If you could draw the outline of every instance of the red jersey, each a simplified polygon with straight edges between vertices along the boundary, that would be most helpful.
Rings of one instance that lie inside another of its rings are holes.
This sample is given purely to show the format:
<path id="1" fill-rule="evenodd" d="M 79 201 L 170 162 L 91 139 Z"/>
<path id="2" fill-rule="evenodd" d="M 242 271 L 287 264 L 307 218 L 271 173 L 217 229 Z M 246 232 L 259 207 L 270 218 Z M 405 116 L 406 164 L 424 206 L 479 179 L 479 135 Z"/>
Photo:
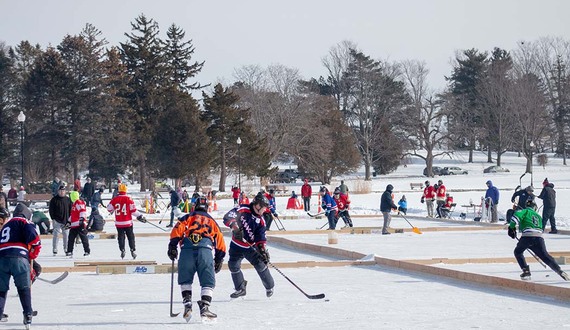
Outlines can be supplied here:
<path id="1" fill-rule="evenodd" d="M 428 187 L 424 188 L 423 196 L 425 199 L 432 200 L 435 198 L 435 188 L 432 186 L 426 186 Z"/>
<path id="2" fill-rule="evenodd" d="M 80 224 L 80 219 L 87 219 L 87 216 L 86 205 L 84 201 L 80 199 L 78 199 L 73 203 L 70 215 L 70 219 L 71 223 L 70 227 L 73 228 L 79 228 Z"/>
<path id="3" fill-rule="evenodd" d="M 444 207 L 449 208 L 451 208 L 451 204 L 453 203 L 453 198 L 452 196 L 448 196 L 446 199 L 444 206 Z"/>
<path id="4" fill-rule="evenodd" d="M 340 193 L 338 198 L 336 198 L 337 195 L 333 195 L 335 196 L 335 201 L 337 204 L 338 210 L 341 211 L 348 209 L 350 202 L 347 195 L 345 194 Z"/>
<path id="5" fill-rule="evenodd" d="M 119 195 L 113 198 L 107 206 L 107 210 L 111 213 L 115 212 L 115 226 L 118 228 L 123 228 L 132 227 L 133 225 L 132 217 L 133 215 L 137 217 L 142 215 L 136 208 L 135 202 L 128 196 L 124 193 L 119 193 Z"/>
<path id="6" fill-rule="evenodd" d="M 240 189 L 237 187 L 235 187 L 231 189 L 232 193 L 232 198 L 237 199 L 239 198 L 240 193 Z"/>
<path id="7" fill-rule="evenodd" d="M 437 190 L 436 197 L 437 200 L 441 200 L 444 201 L 446 196 L 446 187 L 442 184 L 440 185 L 439 185 Z"/>

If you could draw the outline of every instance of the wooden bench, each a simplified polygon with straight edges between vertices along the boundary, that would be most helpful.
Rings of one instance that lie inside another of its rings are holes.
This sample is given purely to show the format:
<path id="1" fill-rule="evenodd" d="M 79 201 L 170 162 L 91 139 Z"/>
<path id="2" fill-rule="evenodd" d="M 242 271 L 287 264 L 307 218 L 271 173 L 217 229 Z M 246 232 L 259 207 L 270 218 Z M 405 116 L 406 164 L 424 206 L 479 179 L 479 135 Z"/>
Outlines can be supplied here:
<path id="1" fill-rule="evenodd" d="M 274 193 L 281 193 L 286 194 L 288 190 L 286 186 L 284 185 L 279 185 L 271 184 L 266 186 L 266 191 L 268 191 L 271 189 L 272 189 L 276 192 Z"/>
<path id="2" fill-rule="evenodd" d="M 423 189 L 424 187 L 423 183 L 410 183 L 410 187 L 413 191 L 414 188 Z"/>
<path id="3" fill-rule="evenodd" d="M 52 194 L 26 194 L 25 199 L 26 204 L 29 205 L 34 204 L 40 202 L 45 202 L 48 207 L 50 201 L 53 196 Z"/>

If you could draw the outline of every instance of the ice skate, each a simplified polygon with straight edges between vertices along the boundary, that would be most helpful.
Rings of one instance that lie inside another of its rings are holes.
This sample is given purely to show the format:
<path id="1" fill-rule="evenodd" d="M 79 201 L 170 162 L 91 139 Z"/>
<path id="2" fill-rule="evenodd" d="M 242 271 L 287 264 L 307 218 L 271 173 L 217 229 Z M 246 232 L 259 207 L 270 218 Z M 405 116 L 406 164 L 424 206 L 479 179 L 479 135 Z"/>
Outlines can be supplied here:
<path id="1" fill-rule="evenodd" d="M 268 298 L 272 296 L 274 292 L 273 288 L 269 289 L 266 289 L 266 295 Z"/>
<path id="2" fill-rule="evenodd" d="M 209 320 L 217 318 L 217 314 L 214 313 L 209 310 L 210 303 L 206 301 L 201 300 L 197 302 L 197 303 L 200 309 L 200 316 L 201 316 L 203 320 Z"/>
<path id="3" fill-rule="evenodd" d="M 248 281 L 244 280 L 240 288 L 230 295 L 231 298 L 236 298 L 241 297 L 246 295 L 246 290 L 247 282 Z"/>
<path id="4" fill-rule="evenodd" d="M 520 276 L 522 280 L 531 280 L 531 274 L 529 268 L 530 267 L 525 267 L 527 268 L 523 268 L 523 272 Z"/>
<path id="5" fill-rule="evenodd" d="M 131 250 L 131 255 L 134 261 L 135 258 L 136 260 L 137 255 L 135 251 L 136 250 Z"/>
<path id="6" fill-rule="evenodd" d="M 563 271 L 561 270 L 557 273 L 566 281 L 570 281 L 570 276 L 566 273 Z"/>
<path id="7" fill-rule="evenodd" d="M 124 259 L 125 255 L 125 251 L 123 250 L 121 250 L 121 255 L 120 253 L 121 259 Z"/>
<path id="8" fill-rule="evenodd" d="M 191 299 L 187 298 L 184 298 L 183 302 L 184 306 L 184 310 L 183 317 L 186 321 L 188 323 L 190 320 L 192 316 L 192 304 Z"/>

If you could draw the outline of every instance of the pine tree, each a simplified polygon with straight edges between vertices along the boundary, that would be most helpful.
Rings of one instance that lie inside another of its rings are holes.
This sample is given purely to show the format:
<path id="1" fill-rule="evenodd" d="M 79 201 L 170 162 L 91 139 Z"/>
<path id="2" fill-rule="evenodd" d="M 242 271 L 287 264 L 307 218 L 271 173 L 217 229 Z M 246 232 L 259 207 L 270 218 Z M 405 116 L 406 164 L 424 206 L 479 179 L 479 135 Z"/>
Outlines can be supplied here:
<path id="1" fill-rule="evenodd" d="M 166 64 L 167 75 L 173 85 L 178 87 L 182 91 L 196 90 L 205 87 L 196 82 L 190 83 L 189 80 L 197 75 L 203 68 L 204 62 L 196 62 L 190 64 L 191 59 L 195 49 L 192 43 L 192 40 L 184 41 L 185 33 L 182 29 L 173 24 L 172 23 L 167 32 L 166 46 L 164 48 L 164 53 Z"/>

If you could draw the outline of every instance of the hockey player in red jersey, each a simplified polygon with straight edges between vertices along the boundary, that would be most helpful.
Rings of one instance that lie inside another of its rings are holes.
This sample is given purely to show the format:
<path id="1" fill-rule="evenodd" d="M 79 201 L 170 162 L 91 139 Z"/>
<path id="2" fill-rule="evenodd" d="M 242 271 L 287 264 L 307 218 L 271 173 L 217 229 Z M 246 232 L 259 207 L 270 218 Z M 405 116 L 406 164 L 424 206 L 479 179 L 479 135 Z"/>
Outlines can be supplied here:
<path id="1" fill-rule="evenodd" d="M 70 198 L 73 203 L 70 216 L 70 229 L 67 249 L 66 256 L 73 256 L 73 252 L 75 240 L 77 236 L 79 236 L 83 246 L 84 252 L 84 256 L 88 256 L 90 254 L 90 250 L 89 241 L 87 235 L 87 218 L 86 203 L 79 198 L 79 191 L 71 191 L 70 194 Z"/>
<path id="2" fill-rule="evenodd" d="M 138 220 L 144 223 L 147 221 L 140 212 L 136 208 L 136 204 L 130 197 L 126 195 L 127 191 L 127 186 L 123 183 L 118 184 L 118 195 L 111 200 L 106 209 L 111 213 L 115 212 L 115 224 L 118 235 L 117 235 L 119 247 L 121 252 L 121 258 L 124 258 L 125 254 L 125 236 L 127 237 L 131 253 L 133 259 L 137 258 L 135 242 L 135 237 L 133 229 L 133 225 L 132 216 L 136 216 Z"/>

